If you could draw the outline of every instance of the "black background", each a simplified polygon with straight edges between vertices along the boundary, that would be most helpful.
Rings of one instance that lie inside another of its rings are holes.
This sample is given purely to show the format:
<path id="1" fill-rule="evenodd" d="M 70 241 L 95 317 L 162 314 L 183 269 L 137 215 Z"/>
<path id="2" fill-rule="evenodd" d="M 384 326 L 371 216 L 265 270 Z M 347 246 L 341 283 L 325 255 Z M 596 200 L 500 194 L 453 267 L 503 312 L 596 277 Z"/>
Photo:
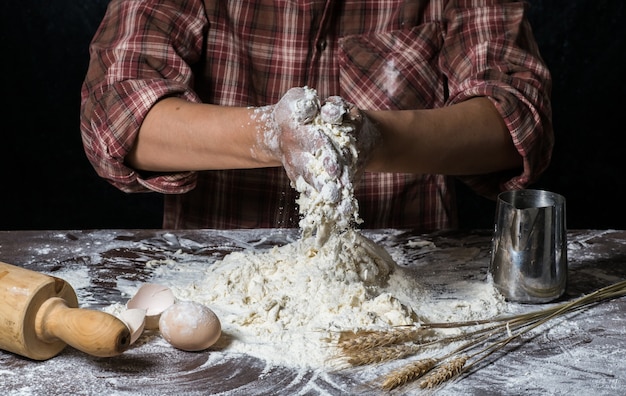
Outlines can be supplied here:
<path id="1" fill-rule="evenodd" d="M 155 193 L 125 195 L 97 176 L 85 157 L 79 133 L 80 88 L 88 62 L 88 45 L 106 8 L 107 0 L 4 0 L 0 22 L 2 100 L 0 107 L 0 230 L 52 229 L 145 228 L 161 228 L 162 197 Z M 542 188 L 563 194 L 567 198 L 567 228 L 626 229 L 626 212 L 623 194 L 626 183 L 624 176 L 624 103 L 626 96 L 625 70 L 626 38 L 624 2 L 610 0 L 532 0 L 529 16 L 542 53 L 554 76 L 553 108 L 556 143 L 551 166 L 534 188 Z M 459 184 L 460 194 L 459 208 L 462 228 L 492 228 L 494 203 L 478 197 Z"/>

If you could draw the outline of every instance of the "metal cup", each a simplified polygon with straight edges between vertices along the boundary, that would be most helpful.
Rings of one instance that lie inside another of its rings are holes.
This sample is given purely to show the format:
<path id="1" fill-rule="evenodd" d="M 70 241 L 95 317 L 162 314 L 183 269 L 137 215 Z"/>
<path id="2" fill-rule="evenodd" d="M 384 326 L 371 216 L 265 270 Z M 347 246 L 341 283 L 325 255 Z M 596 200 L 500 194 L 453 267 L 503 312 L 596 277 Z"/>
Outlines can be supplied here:
<path id="1" fill-rule="evenodd" d="M 565 198 L 559 194 L 540 190 L 514 190 L 500 193 L 497 199 L 495 224 L 490 269 L 495 286 L 507 300 L 522 303 L 543 303 L 552 301 L 562 296 L 567 285 L 567 250 L 565 208 Z"/>

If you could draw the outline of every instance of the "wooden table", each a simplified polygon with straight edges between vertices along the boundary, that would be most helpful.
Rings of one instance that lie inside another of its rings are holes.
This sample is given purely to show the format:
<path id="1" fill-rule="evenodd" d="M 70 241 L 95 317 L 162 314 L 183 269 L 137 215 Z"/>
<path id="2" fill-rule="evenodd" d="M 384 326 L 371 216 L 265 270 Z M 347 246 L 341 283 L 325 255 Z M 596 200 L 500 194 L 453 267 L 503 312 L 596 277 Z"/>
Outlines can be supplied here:
<path id="1" fill-rule="evenodd" d="M 0 393 L 4 395 L 110 394 L 123 395 L 161 394 L 166 395 L 203 395 L 304 394 L 309 395 L 386 394 L 376 388 L 367 386 L 357 370 L 330 372 L 271 367 L 261 360 L 247 356 L 230 356 L 223 352 L 209 350 L 196 353 L 182 352 L 158 342 L 147 342 L 113 358 L 96 358 L 68 347 L 53 359 L 37 362 L 0 350 Z M 98 309 L 129 299 L 118 289 L 119 282 L 148 282 L 152 276 L 148 260 L 168 258 L 181 251 L 198 256 L 216 259 L 234 251 L 249 248 L 264 249 L 298 239 L 297 230 L 178 231 L 156 230 L 67 230 L 63 231 L 0 231 L 0 261 L 53 275 L 70 271 L 85 274 L 75 287 L 82 308 Z M 439 388 L 436 394 L 491 395 L 541 394 L 610 395 L 623 394 L 626 390 L 626 297 L 599 304 L 537 329 L 535 335 L 513 344 L 506 353 L 470 375 Z M 428 283 L 438 284 L 452 276 L 485 280 L 488 268 L 491 231 L 485 230 L 417 235 L 399 230 L 372 230 L 363 233 L 390 249 L 416 239 L 433 242 L 437 249 L 426 252 L 409 248 L 408 260 L 429 269 L 423 273 Z M 570 230 L 568 234 L 569 282 L 564 300 L 573 299 L 601 287 L 626 279 L 626 230 Z M 465 263 L 450 259 L 460 249 L 478 249 L 478 253 Z M 393 394 L 420 393 L 414 389 Z"/>

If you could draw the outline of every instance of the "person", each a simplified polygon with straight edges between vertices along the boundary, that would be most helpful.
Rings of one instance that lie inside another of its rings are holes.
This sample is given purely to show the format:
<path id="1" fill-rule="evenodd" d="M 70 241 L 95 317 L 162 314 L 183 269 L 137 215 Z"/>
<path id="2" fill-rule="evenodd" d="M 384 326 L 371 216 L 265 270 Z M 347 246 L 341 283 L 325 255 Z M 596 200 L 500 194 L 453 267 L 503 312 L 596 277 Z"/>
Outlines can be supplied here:
<path id="1" fill-rule="evenodd" d="M 362 166 L 353 187 L 363 228 L 407 228 L 424 232 L 458 227 L 453 179 L 459 178 L 481 196 L 494 197 L 501 191 L 524 188 L 535 182 L 549 164 L 554 142 L 551 116 L 551 74 L 542 59 L 526 14 L 528 3 L 517 1 L 469 0 L 314 1 L 112 0 L 90 44 L 90 61 L 81 92 L 81 133 L 87 157 L 99 175 L 127 193 L 154 191 L 164 194 L 164 229 L 297 227 L 299 218 L 295 180 L 303 176 L 314 190 L 320 188 L 299 159 L 331 145 L 310 124 L 310 119 L 279 116 L 306 102 L 311 91 L 312 116 L 320 111 L 319 105 L 336 99 L 345 102 Z M 327 164 L 329 172 L 343 161 L 340 151 Z"/>

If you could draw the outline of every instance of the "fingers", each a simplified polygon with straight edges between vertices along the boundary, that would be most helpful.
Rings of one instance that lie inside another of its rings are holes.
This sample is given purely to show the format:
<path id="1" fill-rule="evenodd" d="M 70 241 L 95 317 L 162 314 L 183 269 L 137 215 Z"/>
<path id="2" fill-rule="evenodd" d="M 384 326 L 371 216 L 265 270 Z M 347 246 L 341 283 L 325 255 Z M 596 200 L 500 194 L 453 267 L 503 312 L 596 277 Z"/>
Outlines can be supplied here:
<path id="1" fill-rule="evenodd" d="M 348 117 L 351 122 L 355 123 L 359 123 L 359 124 L 363 122 L 364 116 L 362 112 L 359 108 L 352 104 L 351 103 L 347 103 L 348 110 L 347 111 Z"/>
<path id="2" fill-rule="evenodd" d="M 316 94 L 312 94 L 310 90 L 304 92 L 303 96 L 294 101 L 294 109 L 293 113 L 295 122 L 301 124 L 306 124 L 312 122 L 316 115 L 318 114 L 320 106 L 319 105 L 319 100 Z"/>
<path id="3" fill-rule="evenodd" d="M 273 113 L 277 126 L 277 134 L 279 142 L 279 154 L 292 184 L 302 193 L 308 196 L 320 195 L 328 202 L 340 202 L 342 186 L 351 186 L 362 172 L 363 160 L 359 158 L 363 148 L 369 151 L 371 147 L 367 133 L 360 137 L 366 118 L 359 109 L 339 96 L 331 96 L 325 99 L 321 105 L 315 90 L 306 87 L 289 89 L 275 106 Z M 359 142 L 363 136 L 365 142 Z"/>
<path id="4" fill-rule="evenodd" d="M 295 126 L 312 122 L 319 112 L 320 106 L 319 99 L 315 90 L 308 88 L 297 87 L 289 89 L 277 104 L 275 110 L 275 119 L 279 124 Z"/>
<path id="5" fill-rule="evenodd" d="M 322 120 L 327 123 L 334 125 L 341 125 L 343 121 L 344 114 L 346 114 L 346 105 L 344 101 L 341 97 L 337 96 L 332 96 L 327 98 L 325 102 L 322 106 L 320 112 Z"/>
<path id="6" fill-rule="evenodd" d="M 321 131 L 313 125 L 300 126 L 293 136 L 303 137 L 301 141 L 293 141 L 286 144 L 283 151 L 285 156 L 284 166 L 290 179 L 293 183 L 300 177 L 313 189 L 320 192 L 328 182 L 337 180 L 341 178 L 343 167 L 341 160 L 342 156 L 336 149 L 330 139 Z"/>

